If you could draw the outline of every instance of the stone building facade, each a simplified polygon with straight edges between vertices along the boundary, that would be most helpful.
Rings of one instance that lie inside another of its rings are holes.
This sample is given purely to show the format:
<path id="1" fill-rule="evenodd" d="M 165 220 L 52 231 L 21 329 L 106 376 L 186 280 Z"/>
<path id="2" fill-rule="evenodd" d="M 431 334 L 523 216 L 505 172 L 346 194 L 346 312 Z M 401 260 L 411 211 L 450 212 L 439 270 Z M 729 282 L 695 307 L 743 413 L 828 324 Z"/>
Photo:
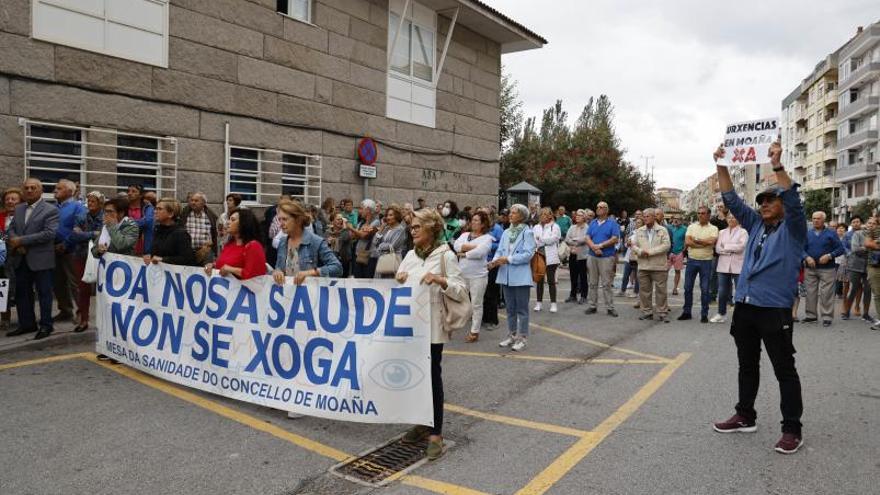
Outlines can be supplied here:
<path id="1" fill-rule="evenodd" d="M 183 199 L 189 191 L 204 191 L 212 204 L 220 204 L 226 192 L 239 192 L 253 205 L 272 204 L 283 190 L 314 204 L 327 197 L 360 199 L 365 195 L 356 152 L 358 140 L 368 135 L 378 142 L 377 178 L 369 180 L 367 195 L 385 202 L 413 202 L 422 196 L 431 204 L 450 199 L 466 204 L 494 204 L 498 193 L 500 64 L 502 53 L 542 47 L 547 41 L 493 9 L 475 0 L 150 0 L 3 0 L 0 4 L 0 185 L 18 185 L 26 174 L 43 177 L 47 184 L 66 176 L 109 195 L 136 181 Z"/>

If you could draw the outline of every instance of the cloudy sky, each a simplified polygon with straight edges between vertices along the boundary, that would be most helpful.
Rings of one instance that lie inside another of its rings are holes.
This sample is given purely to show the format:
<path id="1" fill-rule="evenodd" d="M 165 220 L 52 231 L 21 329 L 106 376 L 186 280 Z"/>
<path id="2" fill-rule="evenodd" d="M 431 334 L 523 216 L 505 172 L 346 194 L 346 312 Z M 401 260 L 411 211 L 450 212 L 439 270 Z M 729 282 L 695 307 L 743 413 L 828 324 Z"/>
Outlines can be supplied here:
<path id="1" fill-rule="evenodd" d="M 542 110 L 561 98 L 572 120 L 578 116 L 589 97 L 607 93 L 615 107 L 617 130 L 631 162 L 645 164 L 641 156 L 651 156 L 657 185 L 689 189 L 714 171 L 711 155 L 727 123 L 779 115 L 782 101 L 813 69 L 818 62 L 851 38 L 858 26 L 880 21 L 880 4 L 875 0 L 741 0 L 734 2 L 695 0 L 543 0 L 484 0 L 496 8 L 548 39 L 549 43 L 544 49 L 505 55 L 502 61 L 517 81 L 526 116 L 540 116 Z"/>

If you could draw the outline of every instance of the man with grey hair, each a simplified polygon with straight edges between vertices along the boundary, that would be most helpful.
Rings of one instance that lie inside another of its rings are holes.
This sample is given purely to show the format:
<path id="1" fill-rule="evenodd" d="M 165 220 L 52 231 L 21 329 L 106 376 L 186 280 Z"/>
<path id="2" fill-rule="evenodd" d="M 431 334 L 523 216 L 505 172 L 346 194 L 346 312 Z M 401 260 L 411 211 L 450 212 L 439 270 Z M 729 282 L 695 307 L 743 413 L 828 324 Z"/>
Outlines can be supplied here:
<path id="1" fill-rule="evenodd" d="M 603 286 L 603 297 L 608 315 L 614 317 L 618 316 L 613 300 L 613 280 L 615 268 L 615 257 L 617 243 L 621 235 L 618 223 L 609 217 L 609 208 L 607 202 L 601 201 L 597 204 L 597 218 L 591 222 L 587 230 L 586 241 L 590 251 L 587 265 L 588 269 L 589 288 L 588 293 L 588 308 L 585 314 L 593 314 L 597 312 L 599 284 Z"/>
<path id="2" fill-rule="evenodd" d="M 812 214 L 812 228 L 808 230 L 804 259 L 806 266 L 804 274 L 804 281 L 807 291 L 805 308 L 807 317 L 802 321 L 808 323 L 817 321 L 817 306 L 819 306 L 824 327 L 830 327 L 833 318 L 835 302 L 835 288 L 837 268 L 835 258 L 843 254 L 845 250 L 836 233 L 833 229 L 828 229 L 825 224 L 826 216 L 823 211 L 817 211 Z"/>
<path id="3" fill-rule="evenodd" d="M 207 200 L 204 192 L 195 192 L 190 196 L 188 207 L 180 216 L 179 224 L 185 228 L 190 235 L 192 241 L 192 245 L 198 264 L 203 266 L 214 261 L 218 242 L 217 222 L 218 218 L 216 214 L 207 207 Z"/>
<path id="4" fill-rule="evenodd" d="M 42 200 L 43 186 L 37 178 L 30 178 L 23 184 L 22 193 L 23 202 L 16 206 L 13 220 L 8 230 L 8 245 L 11 265 L 16 272 L 16 285 L 18 328 L 7 333 L 10 337 L 38 331 L 34 309 L 34 289 L 39 297 L 40 312 L 39 331 L 35 338 L 41 339 L 49 336 L 53 332 L 52 311 L 52 278 L 55 265 L 54 246 L 59 220 L 59 210 Z"/>
<path id="5" fill-rule="evenodd" d="M 73 235 L 76 219 L 85 211 L 85 207 L 75 198 L 76 185 L 73 181 L 62 179 L 57 182 L 54 191 L 54 195 L 59 213 L 59 222 L 55 237 L 55 263 L 53 287 L 59 310 L 58 314 L 52 319 L 57 322 L 72 320 L 74 316 L 73 307 L 77 292 L 78 282 L 74 268 L 76 264 L 75 255 L 76 243 Z"/>
<path id="6" fill-rule="evenodd" d="M 631 249 L 638 259 L 639 294 L 642 313 L 639 319 L 644 320 L 656 319 L 668 323 L 667 289 L 666 285 L 668 277 L 667 264 L 667 254 L 671 245 L 668 232 L 666 228 L 656 223 L 655 209 L 647 208 L 641 213 L 644 225 L 636 230 Z M 655 296 L 657 303 L 652 303 Z"/>

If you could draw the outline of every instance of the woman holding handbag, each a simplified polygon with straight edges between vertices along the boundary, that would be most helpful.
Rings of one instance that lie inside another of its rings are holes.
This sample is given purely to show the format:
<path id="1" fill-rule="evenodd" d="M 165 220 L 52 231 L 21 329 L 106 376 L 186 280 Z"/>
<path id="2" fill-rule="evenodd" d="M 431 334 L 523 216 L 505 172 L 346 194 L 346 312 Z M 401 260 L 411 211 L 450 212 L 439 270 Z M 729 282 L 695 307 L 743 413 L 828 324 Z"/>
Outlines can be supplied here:
<path id="1" fill-rule="evenodd" d="M 459 236 L 454 243 L 454 248 L 459 260 L 459 266 L 468 289 L 473 310 L 472 321 L 470 331 L 464 340 L 469 344 L 478 341 L 480 329 L 483 317 L 483 302 L 488 282 L 489 273 L 486 260 L 494 241 L 493 237 L 488 233 L 490 226 L 489 216 L 484 211 L 478 211 L 471 217 L 469 231 Z"/>
<path id="2" fill-rule="evenodd" d="M 276 284 L 283 285 L 286 277 L 293 277 L 295 285 L 302 284 L 307 277 L 338 277 L 342 275 L 342 265 L 325 240 L 306 228 L 312 219 L 300 203 L 286 200 L 279 204 L 278 213 L 284 234 L 280 238 L 273 277 Z"/>
<path id="3" fill-rule="evenodd" d="M 400 207 L 396 205 L 392 205 L 387 208 L 384 218 L 384 223 L 374 237 L 371 255 L 371 263 L 375 263 L 374 278 L 393 278 L 396 273 L 405 252 L 406 241 L 405 228 L 403 221 L 403 213 Z"/>
<path id="4" fill-rule="evenodd" d="M 510 225 L 504 232 L 493 260 L 489 265 L 489 269 L 499 267 L 496 281 L 502 288 L 506 305 L 508 336 L 499 343 L 499 347 L 509 347 L 516 352 L 525 348 L 529 330 L 529 297 L 533 281 L 530 262 L 536 251 L 535 235 L 525 222 L 529 216 L 529 209 L 520 203 L 511 206 L 509 215 Z"/>
<path id="5" fill-rule="evenodd" d="M 416 443 L 428 437 L 427 458 L 434 461 L 444 453 L 442 433 L 444 397 L 441 362 L 444 344 L 450 341 L 450 334 L 455 328 L 450 328 L 447 320 L 450 315 L 448 307 L 459 307 L 468 302 L 467 289 L 455 256 L 444 241 L 445 222 L 439 213 L 430 209 L 423 209 L 414 213 L 410 229 L 413 238 L 414 248 L 406 255 L 399 268 L 395 278 L 399 283 L 422 284 L 429 286 L 431 303 L 431 377 L 433 401 L 434 427 L 418 425 L 410 429 L 403 438 L 403 442 Z"/>
<path id="6" fill-rule="evenodd" d="M 557 313 L 557 301 L 556 270 L 560 263 L 558 246 L 561 238 L 561 230 L 555 222 L 552 210 L 548 207 L 540 209 L 539 222 L 533 229 L 537 251 L 544 255 L 546 262 L 546 274 L 536 281 L 537 302 L 533 310 L 537 312 L 542 311 L 542 305 L 545 279 L 549 287 L 550 303 L 550 313 Z"/>

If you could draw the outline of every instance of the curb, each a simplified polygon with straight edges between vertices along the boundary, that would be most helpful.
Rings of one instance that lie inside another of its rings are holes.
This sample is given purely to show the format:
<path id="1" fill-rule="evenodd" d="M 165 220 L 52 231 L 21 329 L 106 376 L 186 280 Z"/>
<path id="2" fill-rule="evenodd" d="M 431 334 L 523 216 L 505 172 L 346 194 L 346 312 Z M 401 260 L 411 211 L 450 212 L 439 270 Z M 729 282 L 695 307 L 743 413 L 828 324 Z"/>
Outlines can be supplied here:
<path id="1" fill-rule="evenodd" d="M 77 345 L 96 341 L 96 330 L 88 330 L 81 333 L 75 333 L 71 331 L 56 334 L 41 340 L 29 340 L 5 347 L 0 347 L 0 356 L 6 355 L 23 351 L 38 351 L 57 347 Z"/>

